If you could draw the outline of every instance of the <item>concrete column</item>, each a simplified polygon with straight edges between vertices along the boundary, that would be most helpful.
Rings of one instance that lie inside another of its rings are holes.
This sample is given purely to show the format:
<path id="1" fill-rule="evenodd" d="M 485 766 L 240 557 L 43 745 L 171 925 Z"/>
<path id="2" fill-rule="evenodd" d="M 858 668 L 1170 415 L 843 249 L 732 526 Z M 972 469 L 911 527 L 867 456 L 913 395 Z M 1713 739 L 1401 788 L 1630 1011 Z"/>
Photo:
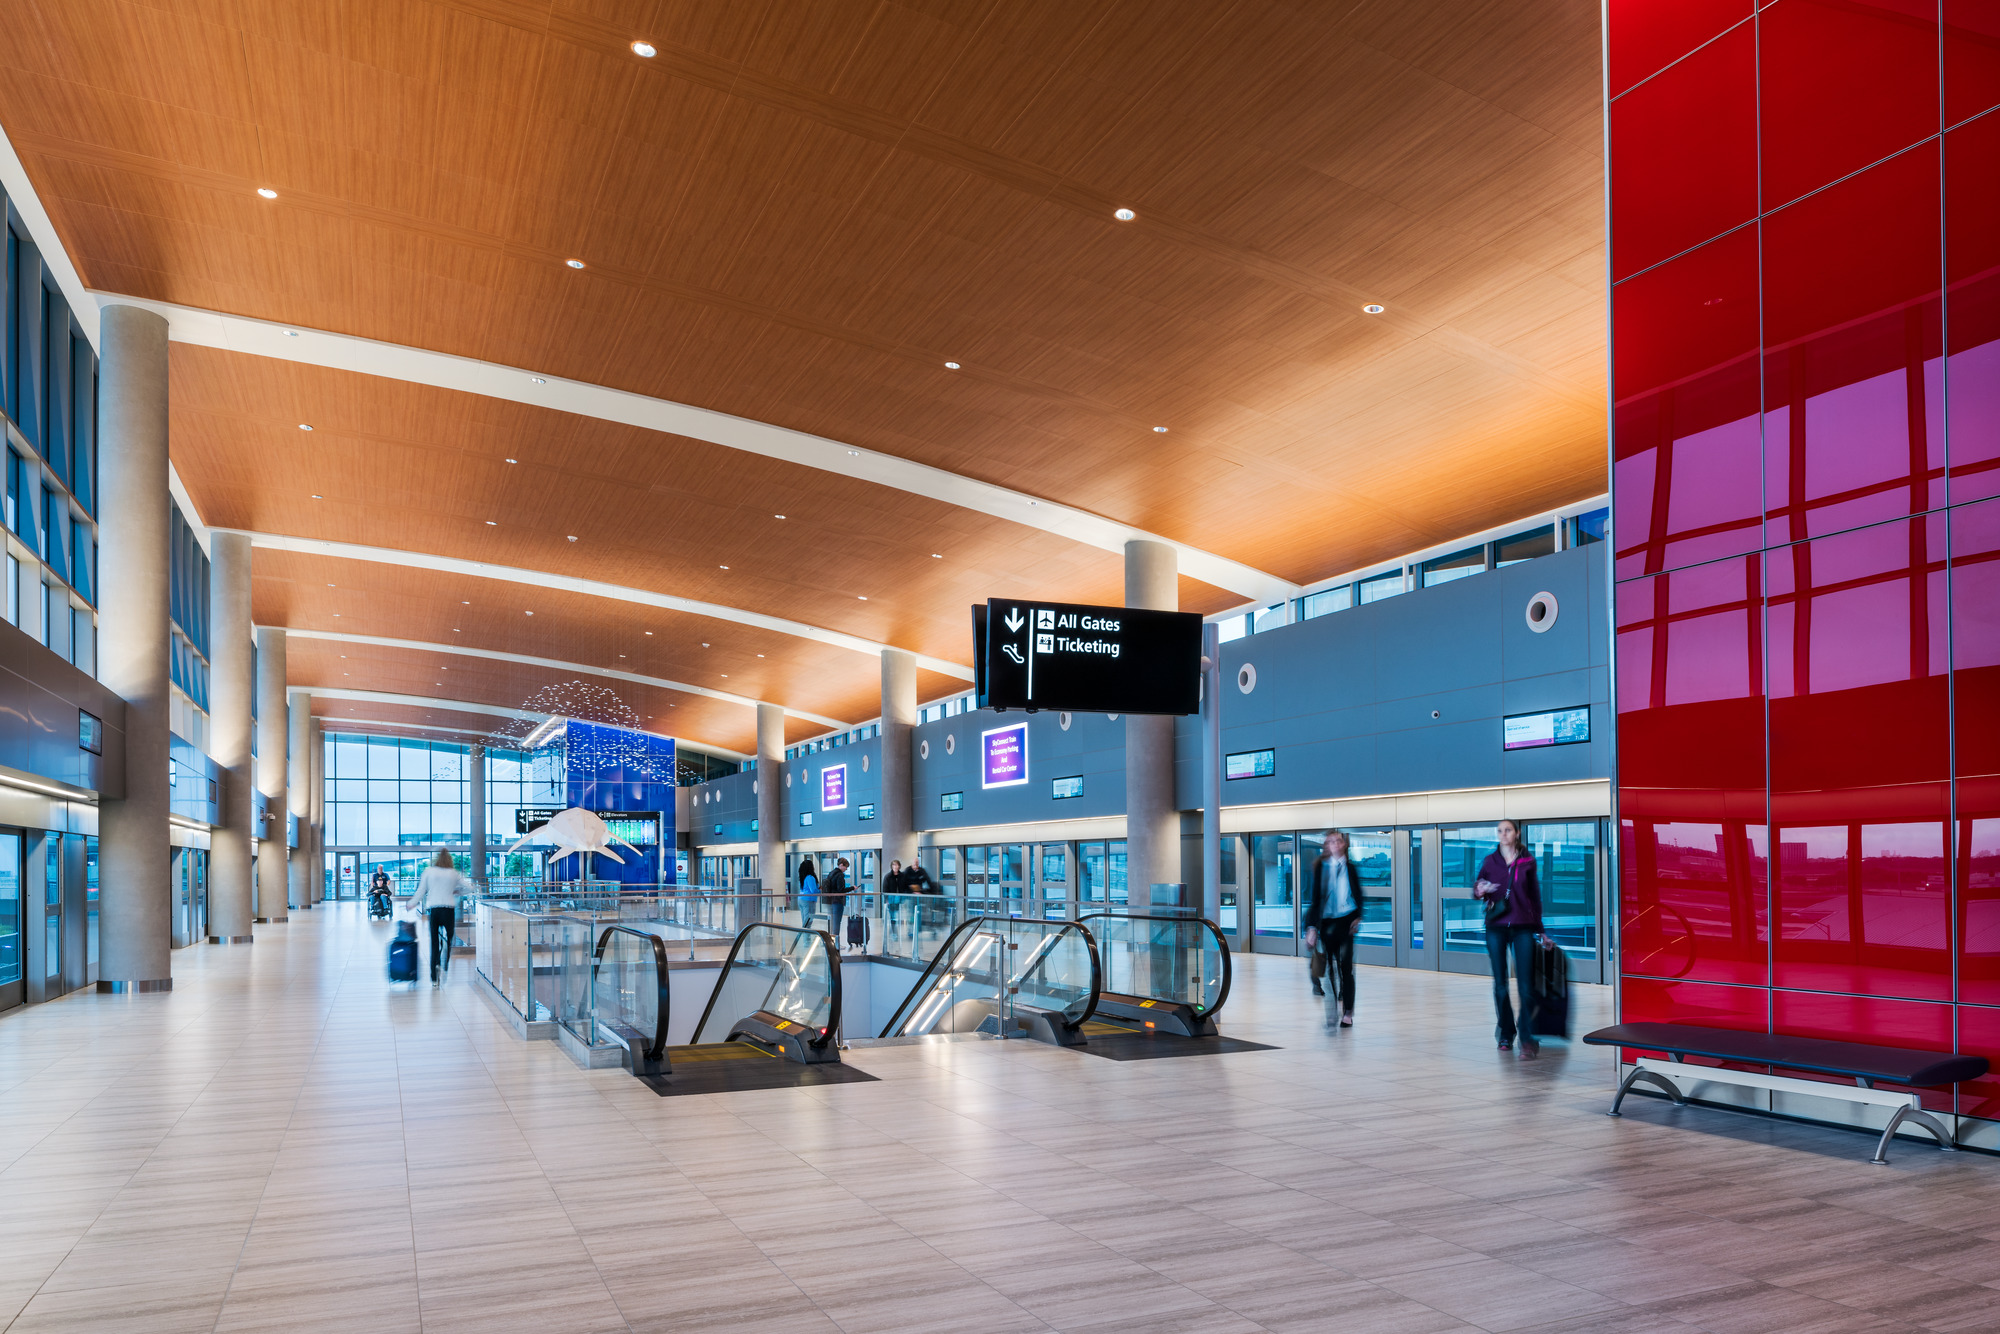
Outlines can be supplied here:
<path id="1" fill-rule="evenodd" d="M 1174 802 L 1173 718 L 1168 715 L 1125 716 L 1126 743 L 1127 884 L 1131 903 L 1136 907 L 1146 904 L 1150 884 L 1182 882 L 1178 818 Z M 1126 606 L 1159 610 L 1178 610 L 1177 555 L 1172 546 L 1151 540 L 1131 540 L 1125 544 Z"/>
<path id="2" fill-rule="evenodd" d="M 286 817 L 288 813 L 288 735 L 290 723 L 286 691 L 286 632 L 280 627 L 261 627 L 256 633 L 257 661 L 257 787 L 266 799 L 267 818 L 257 849 L 260 899 L 272 910 L 267 914 L 277 921 L 276 904 L 289 898 L 289 858 L 286 840 Z M 309 904 L 293 902 L 291 906 L 305 907 Z"/>
<path id="3" fill-rule="evenodd" d="M 912 735 L 917 718 L 916 665 L 914 656 L 906 651 L 886 647 L 881 653 L 881 735 L 880 812 L 882 827 L 881 875 L 886 875 L 889 861 L 898 860 L 907 868 L 915 862 L 918 844 L 913 817 L 913 784 Z"/>
<path id="4" fill-rule="evenodd" d="M 251 920 L 270 920 L 269 904 L 253 899 L 254 788 L 252 715 L 255 683 L 252 663 L 251 542 L 243 533 L 216 532 L 211 537 L 210 640 L 210 754 L 222 770 L 220 813 L 221 825 L 212 832 L 210 856 L 210 942 L 243 943 L 252 938 Z"/>
<path id="5" fill-rule="evenodd" d="M 487 811 L 484 780 L 486 748 L 475 743 L 470 749 L 468 759 L 468 829 L 471 858 L 471 877 L 482 889 L 487 883 Z M 672 850 L 666 849 L 662 855 L 671 858 Z"/>
<path id="6" fill-rule="evenodd" d="M 311 764 L 309 773 L 310 855 L 310 878 L 314 903 L 324 902 L 326 888 L 324 847 L 325 804 L 325 727 L 322 721 L 315 719 L 312 724 Z"/>
<path id="7" fill-rule="evenodd" d="M 760 702 L 757 707 L 758 758 L 756 776 L 758 824 L 759 875 L 766 893 L 789 893 L 787 874 L 784 862 L 785 831 L 783 827 L 784 736 L 785 716 L 781 705 Z"/>
<path id="8" fill-rule="evenodd" d="M 298 821 L 299 845 L 295 853 L 288 853 L 286 863 L 286 893 L 289 903 L 305 909 L 313 905 L 314 899 L 310 877 L 311 815 L 311 695 L 302 692 L 286 694 L 285 737 L 280 753 L 284 758 L 285 781 L 270 809 L 283 810 Z M 282 843 L 284 829 L 274 819 L 270 831 Z M 260 638 L 260 657 L 266 651 Z"/>
<path id="9" fill-rule="evenodd" d="M 171 988 L 170 949 L 174 900 L 169 828 L 170 784 L 168 381 L 168 325 L 163 317 L 137 307 L 113 304 L 102 309 L 99 404 L 100 494 L 100 600 L 99 679 L 125 702 L 123 796 L 100 803 L 100 992 L 164 991 Z"/>

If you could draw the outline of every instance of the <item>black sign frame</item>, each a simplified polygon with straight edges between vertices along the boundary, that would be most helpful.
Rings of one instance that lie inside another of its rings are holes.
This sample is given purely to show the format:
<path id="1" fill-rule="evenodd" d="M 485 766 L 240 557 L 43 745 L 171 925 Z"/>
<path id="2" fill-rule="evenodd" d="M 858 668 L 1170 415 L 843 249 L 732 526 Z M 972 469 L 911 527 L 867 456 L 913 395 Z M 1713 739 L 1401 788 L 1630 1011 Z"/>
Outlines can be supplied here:
<path id="1" fill-rule="evenodd" d="M 1194 613 L 998 598 L 973 606 L 976 700 L 984 708 L 1181 716 L 1199 713 L 1202 619 Z"/>

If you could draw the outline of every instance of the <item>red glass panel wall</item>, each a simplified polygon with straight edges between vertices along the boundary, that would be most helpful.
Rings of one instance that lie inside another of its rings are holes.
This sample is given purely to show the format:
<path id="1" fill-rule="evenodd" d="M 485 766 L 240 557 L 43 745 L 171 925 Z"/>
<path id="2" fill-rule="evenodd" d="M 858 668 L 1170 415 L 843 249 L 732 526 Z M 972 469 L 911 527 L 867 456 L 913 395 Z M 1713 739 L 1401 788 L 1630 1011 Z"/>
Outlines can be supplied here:
<path id="1" fill-rule="evenodd" d="M 1616 624 L 1622 1014 L 1629 1017 L 1964 1050 L 2000 1058 L 2000 7 L 1987 0 L 1607 0 Z M 1926 1098 L 1930 1104 L 2000 1121 L 2000 1077 Z"/>

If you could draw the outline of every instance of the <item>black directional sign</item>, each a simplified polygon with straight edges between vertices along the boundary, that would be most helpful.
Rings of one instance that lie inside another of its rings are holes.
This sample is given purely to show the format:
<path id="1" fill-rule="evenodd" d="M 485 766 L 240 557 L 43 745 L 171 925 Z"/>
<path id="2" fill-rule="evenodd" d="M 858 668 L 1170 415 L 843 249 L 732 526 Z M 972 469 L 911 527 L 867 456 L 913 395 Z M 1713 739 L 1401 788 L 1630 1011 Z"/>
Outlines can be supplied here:
<path id="1" fill-rule="evenodd" d="M 1198 712 L 1202 621 L 1196 614 L 1074 604 L 997 599 L 973 607 L 977 701 L 984 707 L 1137 714 L 1192 714 Z"/>

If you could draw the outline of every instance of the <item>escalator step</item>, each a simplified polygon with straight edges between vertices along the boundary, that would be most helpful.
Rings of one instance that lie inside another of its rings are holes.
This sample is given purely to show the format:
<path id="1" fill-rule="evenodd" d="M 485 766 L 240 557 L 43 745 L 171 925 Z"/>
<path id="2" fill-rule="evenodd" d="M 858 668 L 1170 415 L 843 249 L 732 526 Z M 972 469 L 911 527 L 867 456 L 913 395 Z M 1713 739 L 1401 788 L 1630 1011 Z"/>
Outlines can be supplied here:
<path id="1" fill-rule="evenodd" d="M 672 1046 L 666 1049 L 666 1057 L 670 1067 L 690 1062 L 705 1062 L 762 1059 L 781 1059 L 746 1043 L 738 1042 L 726 1042 L 694 1045 Z"/>

